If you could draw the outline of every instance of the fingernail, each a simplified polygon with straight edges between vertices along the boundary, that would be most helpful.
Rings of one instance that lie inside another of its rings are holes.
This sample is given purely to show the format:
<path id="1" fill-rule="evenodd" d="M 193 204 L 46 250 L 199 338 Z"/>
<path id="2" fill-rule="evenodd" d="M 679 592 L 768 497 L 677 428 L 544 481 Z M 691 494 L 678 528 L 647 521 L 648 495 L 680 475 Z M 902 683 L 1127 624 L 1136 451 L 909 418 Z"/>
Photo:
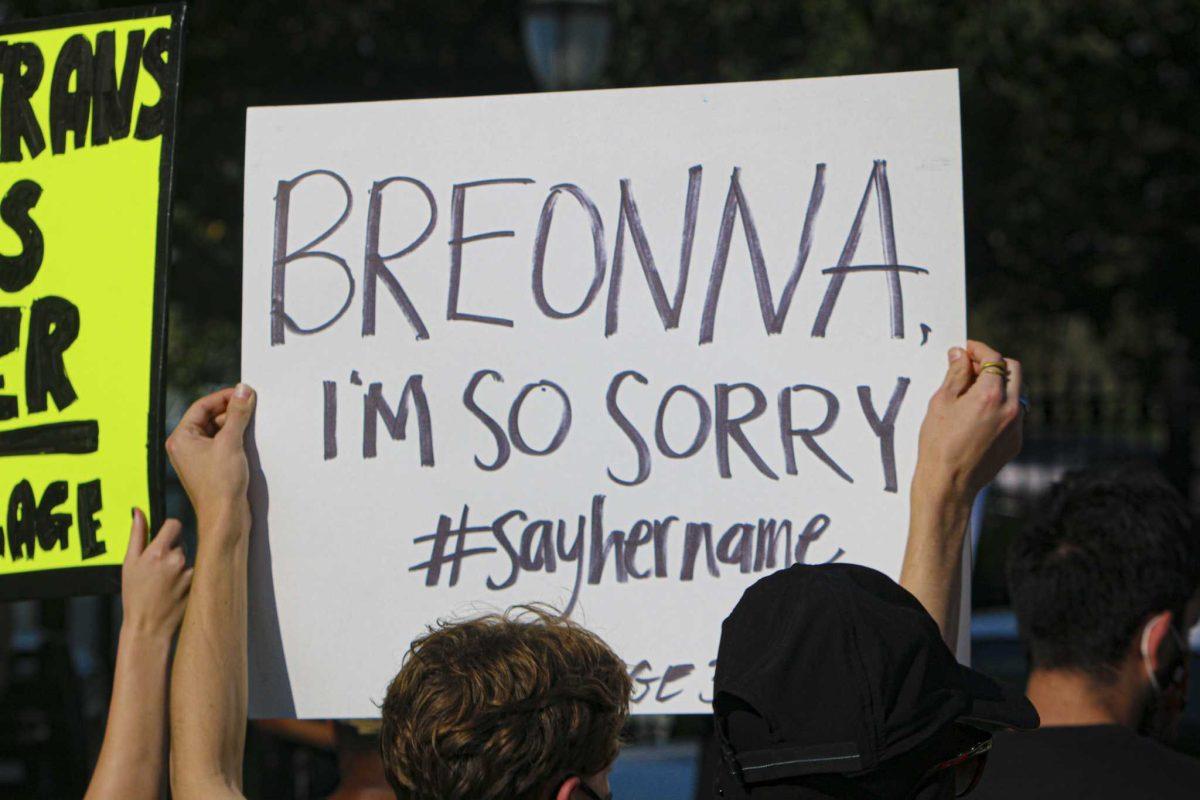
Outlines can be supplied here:
<path id="1" fill-rule="evenodd" d="M 249 399 L 252 393 L 252 390 L 250 386 L 244 383 L 238 383 L 235 388 L 233 396 L 238 399 L 241 400 Z"/>
<path id="2" fill-rule="evenodd" d="M 955 347 L 951 347 L 948 353 L 948 357 L 951 362 L 954 362 L 961 358 L 964 352 L 961 348 Z"/>

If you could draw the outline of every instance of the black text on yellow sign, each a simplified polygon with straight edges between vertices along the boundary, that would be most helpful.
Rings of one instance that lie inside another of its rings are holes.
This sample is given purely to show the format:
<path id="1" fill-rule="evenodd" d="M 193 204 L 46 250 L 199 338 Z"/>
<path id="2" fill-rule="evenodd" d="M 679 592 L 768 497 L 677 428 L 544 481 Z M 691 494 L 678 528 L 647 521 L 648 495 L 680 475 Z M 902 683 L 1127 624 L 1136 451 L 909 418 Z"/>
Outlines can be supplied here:
<path id="1" fill-rule="evenodd" d="M 31 22 L 0 30 L 0 599 L 116 590 L 132 507 L 148 508 L 159 519 L 161 487 L 161 371 L 171 162 L 183 6 L 169 5 Z"/>

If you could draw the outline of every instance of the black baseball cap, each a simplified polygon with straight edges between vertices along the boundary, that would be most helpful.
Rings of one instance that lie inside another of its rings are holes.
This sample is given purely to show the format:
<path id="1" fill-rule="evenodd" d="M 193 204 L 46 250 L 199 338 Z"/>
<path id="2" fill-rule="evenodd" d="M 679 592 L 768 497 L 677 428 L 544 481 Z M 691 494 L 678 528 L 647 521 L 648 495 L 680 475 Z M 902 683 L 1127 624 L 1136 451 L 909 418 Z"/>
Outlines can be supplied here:
<path id="1" fill-rule="evenodd" d="M 1023 693 L 958 663 L 942 638 L 937 624 L 916 598 L 885 575 L 862 565 L 825 565 L 796 565 L 767 576 L 752 585 L 723 623 L 714 681 L 714 712 L 724 771 L 736 779 L 738 794 L 776 796 L 772 788 L 791 779 L 833 775 L 852 776 L 868 773 L 923 746 L 958 721 L 986 730 L 1037 728 L 1038 714 Z"/>

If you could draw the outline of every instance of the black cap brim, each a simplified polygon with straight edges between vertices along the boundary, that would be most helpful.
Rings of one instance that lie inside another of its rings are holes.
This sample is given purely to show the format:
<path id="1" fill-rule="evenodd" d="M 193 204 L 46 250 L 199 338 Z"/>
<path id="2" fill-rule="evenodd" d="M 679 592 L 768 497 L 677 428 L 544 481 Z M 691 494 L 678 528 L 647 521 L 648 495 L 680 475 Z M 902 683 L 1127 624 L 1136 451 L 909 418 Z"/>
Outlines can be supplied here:
<path id="1" fill-rule="evenodd" d="M 1036 709 L 1021 690 L 1013 686 L 998 682 L 983 674 L 964 666 L 961 671 L 966 688 L 971 698 L 971 707 L 960 719 L 965 722 L 991 728 L 1030 730 L 1040 727 L 1040 719 Z"/>

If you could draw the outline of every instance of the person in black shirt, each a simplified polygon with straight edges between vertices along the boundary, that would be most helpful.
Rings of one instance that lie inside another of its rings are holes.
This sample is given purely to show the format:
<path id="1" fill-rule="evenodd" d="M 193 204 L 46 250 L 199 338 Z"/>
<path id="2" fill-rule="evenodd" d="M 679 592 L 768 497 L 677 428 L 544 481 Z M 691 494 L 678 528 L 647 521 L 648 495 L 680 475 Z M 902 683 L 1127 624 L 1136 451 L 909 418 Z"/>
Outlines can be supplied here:
<path id="1" fill-rule="evenodd" d="M 1072 473 L 1051 491 L 1042 518 L 1018 535 L 1010 550 L 1009 585 L 1020 633 L 1032 661 L 1027 693 L 1039 712 L 1043 727 L 1034 732 L 997 734 L 976 797 L 980 800 L 1015 798 L 1068 800 L 1143 797 L 1164 800 L 1200 797 L 1200 762 L 1166 748 L 1182 715 L 1187 679 L 1187 633 L 1200 615 L 1200 531 L 1183 498 L 1155 472 L 1125 467 Z"/>

